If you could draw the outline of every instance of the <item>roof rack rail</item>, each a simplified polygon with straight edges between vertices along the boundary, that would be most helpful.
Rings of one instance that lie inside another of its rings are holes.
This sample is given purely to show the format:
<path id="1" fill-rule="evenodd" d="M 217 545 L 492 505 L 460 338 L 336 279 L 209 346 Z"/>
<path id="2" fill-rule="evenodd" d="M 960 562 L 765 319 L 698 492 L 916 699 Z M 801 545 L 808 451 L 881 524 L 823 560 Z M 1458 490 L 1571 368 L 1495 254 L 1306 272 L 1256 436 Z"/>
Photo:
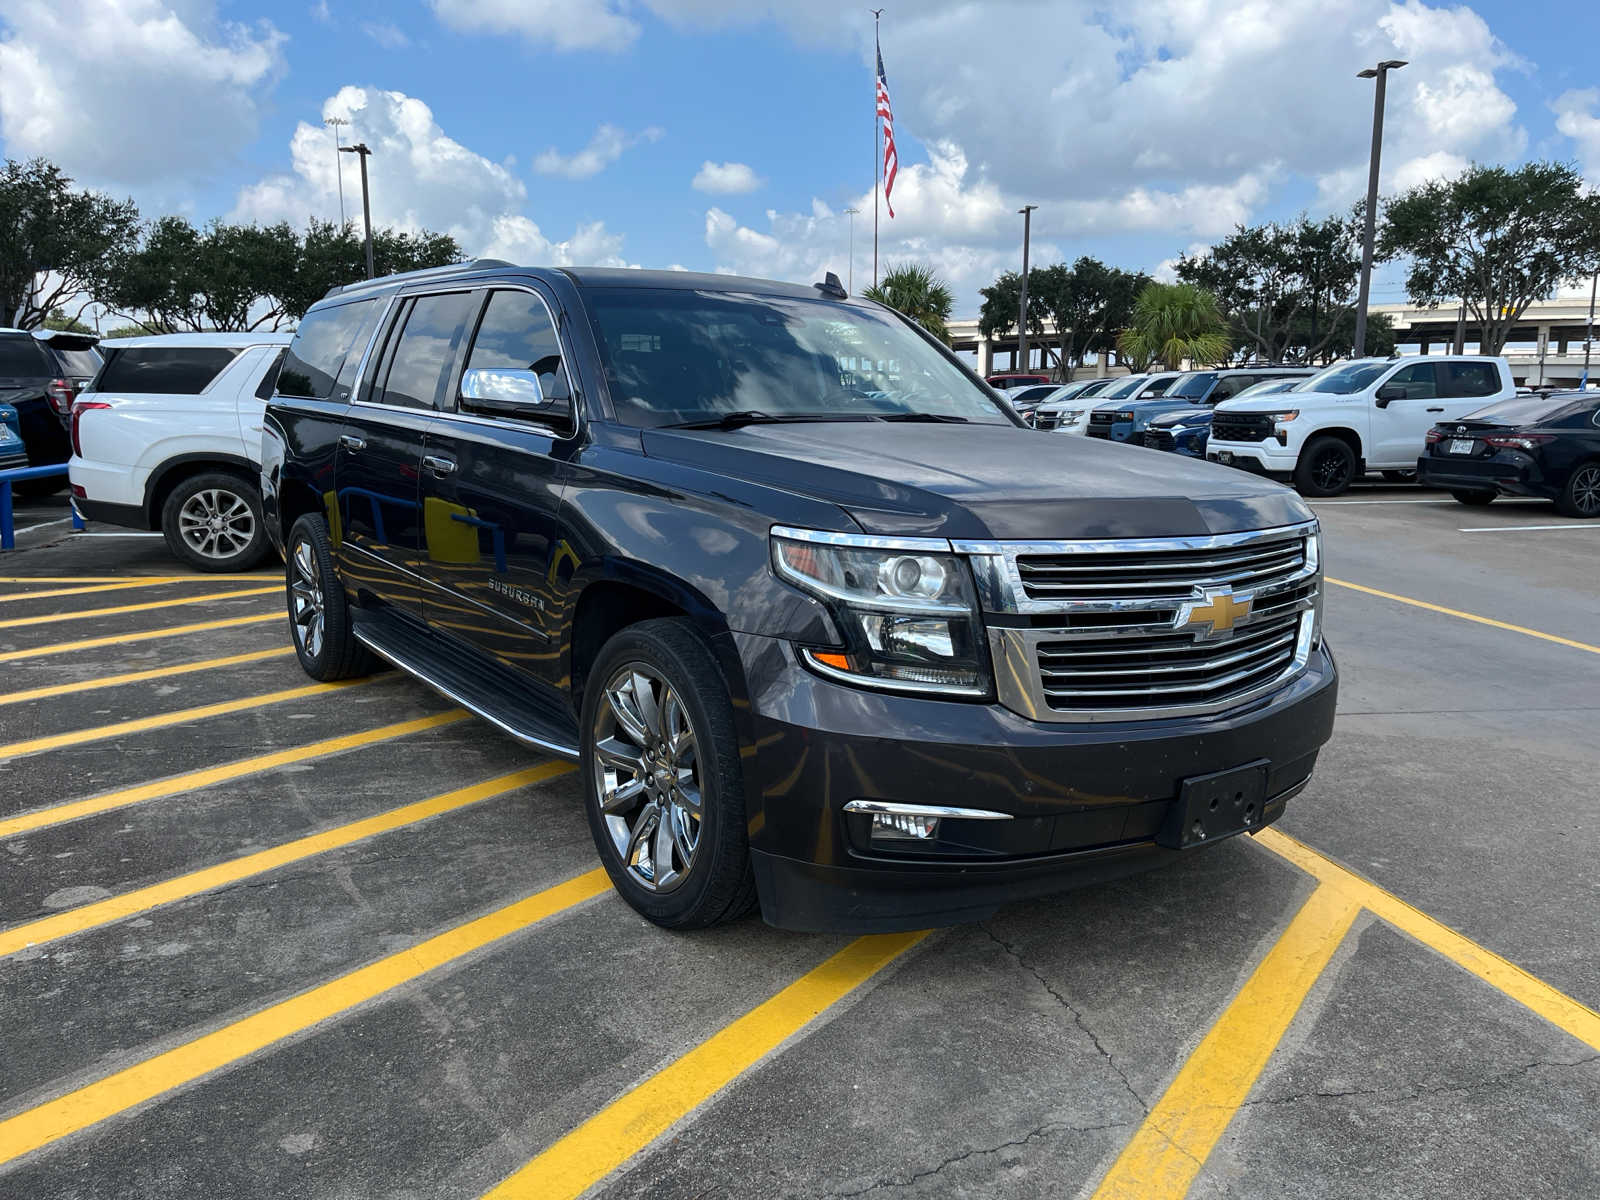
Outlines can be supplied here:
<path id="1" fill-rule="evenodd" d="M 407 281 L 466 271 L 507 268 L 516 266 L 510 262 L 498 259 L 482 258 L 469 261 L 393 274 L 344 285 L 335 285 L 325 294 L 324 298 L 357 291 L 398 281 Z"/>

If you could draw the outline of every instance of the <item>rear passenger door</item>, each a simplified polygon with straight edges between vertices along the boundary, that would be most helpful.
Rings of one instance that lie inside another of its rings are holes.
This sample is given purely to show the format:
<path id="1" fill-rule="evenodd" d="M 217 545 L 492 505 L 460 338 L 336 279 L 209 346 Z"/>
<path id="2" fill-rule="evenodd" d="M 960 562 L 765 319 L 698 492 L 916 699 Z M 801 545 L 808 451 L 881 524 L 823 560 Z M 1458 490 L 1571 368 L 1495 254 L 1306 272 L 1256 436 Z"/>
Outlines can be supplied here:
<path id="1" fill-rule="evenodd" d="M 429 575 L 452 594 L 430 593 L 427 620 L 506 663 L 554 684 L 559 664 L 554 633 L 557 606 L 553 588 L 563 554 L 558 519 L 574 425 L 567 359 L 548 298 L 530 286 L 498 286 L 488 293 L 460 370 L 532 371 L 547 402 L 542 411 L 511 414 L 462 394 L 459 370 L 452 379 L 449 403 L 429 430 L 420 481 L 424 544 Z"/>
<path id="2" fill-rule="evenodd" d="M 1437 365 L 1438 395 L 1443 411 L 1438 420 L 1450 420 L 1460 418 L 1491 403 L 1501 391 L 1502 387 L 1498 365 L 1492 362 L 1474 362 L 1457 361 Z"/>
<path id="3" fill-rule="evenodd" d="M 400 297 L 374 368 L 361 383 L 361 393 L 346 412 L 338 440 L 335 473 L 338 522 L 337 554 L 346 583 L 366 601 L 376 600 L 420 618 L 430 576 L 422 550 L 419 478 L 426 436 L 441 405 L 476 308 L 478 295 L 471 289 Z"/>

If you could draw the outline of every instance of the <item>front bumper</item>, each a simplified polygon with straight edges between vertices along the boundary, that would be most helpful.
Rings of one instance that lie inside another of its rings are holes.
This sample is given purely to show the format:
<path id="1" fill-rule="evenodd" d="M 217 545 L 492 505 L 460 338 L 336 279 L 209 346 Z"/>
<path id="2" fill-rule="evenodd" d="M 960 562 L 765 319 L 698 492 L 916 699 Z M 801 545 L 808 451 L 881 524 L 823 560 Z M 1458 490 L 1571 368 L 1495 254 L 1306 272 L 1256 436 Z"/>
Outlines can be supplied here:
<path id="1" fill-rule="evenodd" d="M 1503 451 L 1492 456 L 1478 459 L 1420 456 L 1417 462 L 1418 481 L 1420 485 L 1451 490 L 1485 491 L 1490 490 L 1523 496 L 1551 499 L 1559 498 L 1561 489 L 1546 482 L 1538 468 L 1527 455 Z"/>
<path id="2" fill-rule="evenodd" d="M 1292 453 L 1272 453 L 1273 449 L 1283 451 L 1276 443 L 1219 442 L 1212 438 L 1206 448 L 1205 457 L 1209 461 L 1231 466 L 1280 481 L 1291 479 L 1296 465 L 1296 456 Z"/>
<path id="3" fill-rule="evenodd" d="M 1032 722 L 998 705 L 873 693 L 821 679 L 802 668 L 786 642 L 743 634 L 733 636 L 749 688 L 745 785 L 752 855 L 764 915 L 771 924 L 793 929 L 851 931 L 909 929 L 981 918 L 1007 902 L 1064 890 L 1173 861 L 1184 852 L 1156 844 L 1185 779 L 1265 759 L 1269 762 L 1262 825 L 1274 820 L 1310 776 L 1318 752 L 1331 734 L 1337 686 L 1335 666 L 1324 646 L 1314 650 L 1307 671 L 1271 695 L 1213 716 L 1085 725 Z M 868 818 L 843 811 L 852 799 L 973 808 L 1008 814 L 1009 820 L 944 822 L 937 847 L 888 851 L 868 842 Z"/>

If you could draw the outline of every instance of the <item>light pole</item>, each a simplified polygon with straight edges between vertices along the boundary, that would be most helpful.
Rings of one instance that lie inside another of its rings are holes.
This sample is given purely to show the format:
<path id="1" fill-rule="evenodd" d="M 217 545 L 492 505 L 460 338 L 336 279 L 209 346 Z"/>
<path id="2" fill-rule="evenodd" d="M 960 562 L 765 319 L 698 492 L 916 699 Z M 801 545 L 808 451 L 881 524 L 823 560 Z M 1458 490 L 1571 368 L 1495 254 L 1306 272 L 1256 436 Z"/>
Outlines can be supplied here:
<path id="1" fill-rule="evenodd" d="M 1591 290 L 1591 296 L 1585 342 L 1584 367 L 1582 390 L 1587 390 L 1589 375 L 1594 328 L 1596 305 L 1596 293 L 1600 286 L 1600 271 L 1597 271 L 1592 281 Z"/>
<path id="2" fill-rule="evenodd" d="M 336 146 L 336 171 L 338 182 L 339 208 L 342 228 L 346 222 L 342 182 L 342 160 L 339 156 L 339 151 L 342 151 L 340 128 L 350 123 L 347 119 L 340 117 L 324 118 L 324 125 L 333 129 Z"/>
<path id="3" fill-rule="evenodd" d="M 1019 349 L 1017 370 L 1024 371 L 1028 370 L 1027 319 L 1027 297 L 1029 262 L 1029 247 L 1031 228 L 1031 213 L 1039 206 L 1030 204 L 1017 211 L 1024 216 L 1024 230 L 1019 315 Z"/>
<path id="4" fill-rule="evenodd" d="M 1358 78 L 1375 78 L 1374 113 L 1361 268 L 1355 324 L 1355 357 L 1363 357 L 1366 352 L 1366 330 L 1375 234 L 1375 215 L 1379 177 L 1386 80 L 1387 72 L 1407 66 L 1404 60 L 1383 60 L 1374 67 L 1358 72 Z"/>
<path id="5" fill-rule="evenodd" d="M 353 153 L 359 156 L 361 180 L 367 277 L 371 279 L 375 277 L 375 272 L 368 184 L 367 158 L 372 151 L 363 143 L 357 143 L 353 147 L 341 147 L 341 153 Z"/>
<path id="6" fill-rule="evenodd" d="M 850 207 L 843 210 L 849 217 L 849 257 L 847 269 L 847 290 L 853 294 L 853 264 L 854 260 L 853 243 L 853 218 L 860 210 L 856 208 Z"/>

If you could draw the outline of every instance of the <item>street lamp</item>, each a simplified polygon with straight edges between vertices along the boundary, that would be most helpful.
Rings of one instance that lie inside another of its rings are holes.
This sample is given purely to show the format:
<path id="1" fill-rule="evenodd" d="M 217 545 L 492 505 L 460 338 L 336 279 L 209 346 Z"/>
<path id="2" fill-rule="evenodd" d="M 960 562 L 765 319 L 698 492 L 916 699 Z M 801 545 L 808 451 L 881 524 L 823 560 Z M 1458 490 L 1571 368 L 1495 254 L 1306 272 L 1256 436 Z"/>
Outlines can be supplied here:
<path id="1" fill-rule="evenodd" d="M 859 212 L 858 208 L 850 207 L 843 210 L 850 217 L 849 226 L 849 257 L 847 271 L 847 290 L 853 294 L 853 264 L 854 260 L 853 243 L 853 217 Z"/>
<path id="2" fill-rule="evenodd" d="M 1375 78 L 1374 113 L 1361 268 L 1355 330 L 1355 356 L 1360 357 L 1366 354 L 1366 326 L 1375 235 L 1375 216 L 1379 177 L 1386 80 L 1387 72 L 1407 66 L 1404 60 L 1383 60 L 1376 67 L 1359 71 L 1357 78 Z"/>
<path id="3" fill-rule="evenodd" d="M 340 117 L 324 118 L 324 125 L 333 129 L 336 143 L 336 172 L 338 181 L 339 208 L 342 228 L 346 222 L 344 200 L 342 188 L 342 160 L 337 152 L 342 150 L 340 127 L 350 124 L 348 119 Z"/>
<path id="4" fill-rule="evenodd" d="M 1027 321 L 1027 296 L 1029 261 L 1029 247 L 1031 228 L 1031 213 L 1039 206 L 1030 204 L 1017 211 L 1024 216 L 1024 230 L 1019 315 L 1019 337 L 1018 370 L 1025 372 L 1028 368 Z"/>
<path id="5" fill-rule="evenodd" d="M 370 280 L 375 277 L 375 272 L 368 185 L 367 158 L 372 151 L 363 143 L 358 143 L 351 147 L 341 147 L 341 153 L 352 153 L 359 156 L 361 180 L 367 276 Z"/>

